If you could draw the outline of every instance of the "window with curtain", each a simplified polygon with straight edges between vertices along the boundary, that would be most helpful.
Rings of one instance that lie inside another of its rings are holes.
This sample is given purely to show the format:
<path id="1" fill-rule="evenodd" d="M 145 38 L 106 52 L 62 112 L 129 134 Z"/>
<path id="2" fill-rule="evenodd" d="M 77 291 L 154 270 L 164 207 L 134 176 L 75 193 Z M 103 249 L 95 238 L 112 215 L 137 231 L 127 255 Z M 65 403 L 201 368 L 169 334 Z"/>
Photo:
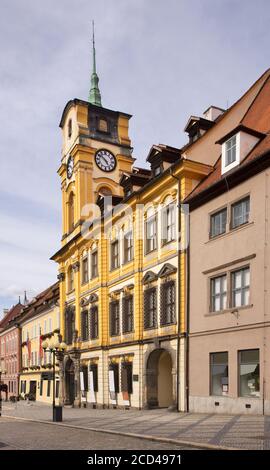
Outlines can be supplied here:
<path id="1" fill-rule="evenodd" d="M 157 221 L 156 216 L 152 216 L 146 221 L 145 226 L 145 235 L 146 239 L 145 242 L 146 250 L 146 254 L 150 253 L 150 252 L 155 250 L 157 247 Z"/>
<path id="2" fill-rule="evenodd" d="M 175 204 L 171 203 L 172 204 L 169 204 L 163 209 L 162 214 L 162 243 L 165 244 L 175 240 L 176 236 L 176 228 L 175 223 L 176 219 L 175 208 Z"/>

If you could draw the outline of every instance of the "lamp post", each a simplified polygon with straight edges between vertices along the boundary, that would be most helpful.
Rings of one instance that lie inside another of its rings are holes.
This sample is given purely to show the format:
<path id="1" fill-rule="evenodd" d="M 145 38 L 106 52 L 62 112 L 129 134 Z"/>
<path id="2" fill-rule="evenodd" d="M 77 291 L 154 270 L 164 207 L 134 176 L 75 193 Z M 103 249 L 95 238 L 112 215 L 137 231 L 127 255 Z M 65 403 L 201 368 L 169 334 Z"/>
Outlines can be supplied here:
<path id="1" fill-rule="evenodd" d="M 48 352 L 52 353 L 53 357 L 53 421 L 62 421 L 62 406 L 56 406 L 55 403 L 55 359 L 56 355 L 60 353 L 65 351 L 67 347 L 66 343 L 62 342 L 61 343 L 57 340 L 53 338 L 49 341 L 45 340 L 42 343 L 42 347 L 44 351 L 44 353 Z"/>
<path id="2" fill-rule="evenodd" d="M 7 372 L 5 370 L 1 368 L 1 365 L 0 367 L 0 418 L 2 415 L 2 386 L 1 382 L 2 378 L 2 373 L 3 375 Z"/>

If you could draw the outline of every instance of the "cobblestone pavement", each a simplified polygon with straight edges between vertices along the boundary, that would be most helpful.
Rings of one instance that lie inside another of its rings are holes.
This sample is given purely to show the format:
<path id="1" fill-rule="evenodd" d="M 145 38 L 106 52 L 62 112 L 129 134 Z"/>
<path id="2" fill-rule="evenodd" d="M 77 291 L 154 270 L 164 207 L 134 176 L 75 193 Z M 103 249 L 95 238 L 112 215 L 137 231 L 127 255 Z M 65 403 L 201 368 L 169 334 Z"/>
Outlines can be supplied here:
<path id="1" fill-rule="evenodd" d="M 147 440 L 136 438 L 121 436 L 121 440 L 117 435 L 110 435 L 92 431 L 62 427 L 60 433 L 58 427 L 42 423 L 35 423 L 24 421 L 19 421 L 12 419 L 3 417 L 0 421 L 0 450 L 36 450 L 99 450 L 157 450 L 189 450 L 188 446 L 173 445 L 169 443 L 154 442 Z"/>
<path id="2" fill-rule="evenodd" d="M 204 444 L 254 450 L 270 449 L 270 417 L 246 415 L 193 414 L 172 412 L 165 410 L 103 410 L 64 408 L 63 413 L 63 424 L 92 429 L 116 431 L 120 433 L 129 433 L 160 438 L 165 438 L 192 443 Z M 18 404 L 3 403 L 3 415 L 29 419 L 51 421 L 52 417 L 52 406 L 36 403 L 19 402 Z"/>

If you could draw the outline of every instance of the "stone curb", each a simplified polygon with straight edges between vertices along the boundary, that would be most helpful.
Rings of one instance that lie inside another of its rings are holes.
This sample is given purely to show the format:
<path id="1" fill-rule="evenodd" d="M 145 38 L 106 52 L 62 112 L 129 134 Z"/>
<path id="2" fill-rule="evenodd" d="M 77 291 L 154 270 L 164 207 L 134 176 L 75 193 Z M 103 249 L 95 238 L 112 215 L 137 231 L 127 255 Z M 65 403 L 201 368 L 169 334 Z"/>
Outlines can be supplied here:
<path id="1" fill-rule="evenodd" d="M 200 449 L 217 450 L 236 451 L 243 450 L 235 447 L 222 446 L 211 444 L 205 443 L 201 443 L 194 441 L 190 441 L 160 437 L 155 436 L 151 435 L 145 435 L 133 433 L 128 433 L 106 429 L 88 427 L 70 424 L 57 423 L 55 422 L 44 420 L 33 419 L 6 415 L 1 415 L 5 418 L 38 423 L 47 424 L 65 427 L 69 428 L 80 429 L 88 431 L 117 435 L 129 437 L 134 438 L 144 439 L 157 442 L 170 443 L 176 445 L 186 445 L 190 447 L 195 447 Z"/>

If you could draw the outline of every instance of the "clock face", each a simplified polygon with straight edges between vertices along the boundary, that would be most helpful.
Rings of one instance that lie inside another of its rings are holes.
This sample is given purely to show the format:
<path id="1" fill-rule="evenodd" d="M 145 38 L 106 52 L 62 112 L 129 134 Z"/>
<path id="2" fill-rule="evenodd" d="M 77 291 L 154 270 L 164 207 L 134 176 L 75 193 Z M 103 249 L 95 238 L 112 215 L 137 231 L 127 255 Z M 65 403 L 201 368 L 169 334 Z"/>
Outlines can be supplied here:
<path id="1" fill-rule="evenodd" d="M 72 156 L 69 156 L 67 163 L 67 177 L 70 178 L 71 178 L 71 177 L 73 173 L 74 161 Z"/>
<path id="2" fill-rule="evenodd" d="M 114 170 L 116 166 L 116 160 L 113 154 L 107 150 L 103 149 L 96 152 L 95 159 L 97 165 L 101 170 L 106 172 L 110 172 Z"/>

